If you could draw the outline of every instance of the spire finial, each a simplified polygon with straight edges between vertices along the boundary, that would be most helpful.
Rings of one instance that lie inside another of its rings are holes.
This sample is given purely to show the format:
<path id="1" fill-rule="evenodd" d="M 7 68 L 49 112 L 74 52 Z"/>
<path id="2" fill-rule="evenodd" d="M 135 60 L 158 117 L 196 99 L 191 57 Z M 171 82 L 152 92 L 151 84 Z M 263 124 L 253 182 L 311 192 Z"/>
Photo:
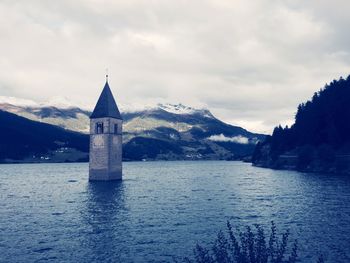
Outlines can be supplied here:
<path id="1" fill-rule="evenodd" d="M 108 68 L 106 68 L 106 81 L 108 84 Z"/>

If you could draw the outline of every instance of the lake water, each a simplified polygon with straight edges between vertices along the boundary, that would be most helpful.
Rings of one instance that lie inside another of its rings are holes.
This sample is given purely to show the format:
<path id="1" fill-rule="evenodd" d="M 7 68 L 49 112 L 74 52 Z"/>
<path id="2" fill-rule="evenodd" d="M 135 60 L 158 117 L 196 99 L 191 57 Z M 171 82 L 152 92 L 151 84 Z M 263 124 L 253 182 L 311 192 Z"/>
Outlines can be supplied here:
<path id="1" fill-rule="evenodd" d="M 225 228 L 227 220 L 238 227 L 257 223 L 268 226 L 272 219 L 281 231 L 290 229 L 292 239 L 297 238 L 300 244 L 299 253 L 303 262 L 315 262 L 312 257 L 323 252 L 329 262 L 350 262 L 350 177 L 338 175 L 306 174 L 289 171 L 276 171 L 253 167 L 249 164 L 238 162 L 212 161 L 210 162 L 140 162 L 124 163 L 124 181 L 115 183 L 88 183 L 88 164 L 36 164 L 0 165 L 0 262 L 157 262 L 172 261 L 172 256 L 191 256 L 192 250 L 197 242 L 208 244 L 213 241 L 218 231 Z"/>

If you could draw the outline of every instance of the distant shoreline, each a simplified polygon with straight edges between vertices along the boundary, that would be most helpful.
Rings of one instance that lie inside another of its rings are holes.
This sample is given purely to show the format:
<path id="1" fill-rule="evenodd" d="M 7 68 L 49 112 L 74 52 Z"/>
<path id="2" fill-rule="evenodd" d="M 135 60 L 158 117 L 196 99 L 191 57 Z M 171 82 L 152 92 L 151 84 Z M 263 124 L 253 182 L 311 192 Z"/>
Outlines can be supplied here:
<path id="1" fill-rule="evenodd" d="M 193 160 L 188 159 L 170 160 L 165 160 L 160 159 L 156 160 L 123 160 L 123 163 L 138 162 L 202 162 L 211 162 L 216 161 L 235 162 L 242 162 L 249 163 L 245 161 L 240 159 L 234 160 L 214 159 L 210 159 L 204 160 L 205 159 L 199 160 L 201 159 Z M 39 162 L 19 161 L 9 161 L 3 162 L 5 161 L 0 161 L 0 165 L 7 164 L 56 164 L 75 163 L 89 163 L 89 161 L 70 161 L 60 162 L 56 161 L 48 162 L 50 161 L 44 162 L 45 161 Z"/>

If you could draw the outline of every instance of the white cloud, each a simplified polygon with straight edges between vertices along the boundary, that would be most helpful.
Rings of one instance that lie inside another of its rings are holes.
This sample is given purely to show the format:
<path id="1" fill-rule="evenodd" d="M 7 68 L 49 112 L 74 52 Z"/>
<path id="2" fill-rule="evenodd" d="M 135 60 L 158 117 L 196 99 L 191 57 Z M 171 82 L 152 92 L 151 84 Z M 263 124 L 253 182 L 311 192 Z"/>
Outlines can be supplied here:
<path id="1" fill-rule="evenodd" d="M 22 97 L 33 100 L 44 101 L 52 97 L 65 97 L 77 104 L 88 104 L 92 109 L 103 86 L 105 67 L 109 68 L 111 87 L 120 106 L 134 104 L 180 103 L 195 107 L 207 107 L 219 118 L 233 124 L 244 123 L 251 131 L 270 132 L 276 124 L 291 122 L 298 104 L 311 97 L 314 92 L 333 79 L 350 74 L 350 37 L 345 33 L 350 23 L 348 13 L 350 2 L 337 0 L 333 1 L 275 1 L 271 0 L 233 1 L 194 0 L 190 1 L 137 1 L 91 0 L 63 1 L 22 0 L 16 1 L 4 0 L 0 4 L 0 95 Z"/>
<path id="2" fill-rule="evenodd" d="M 232 137 L 227 137 L 223 134 L 218 134 L 220 135 L 213 135 L 207 138 L 209 139 L 209 140 L 221 142 L 232 142 L 240 144 L 249 144 L 249 138 L 245 137 L 240 135 Z"/>
<path id="3" fill-rule="evenodd" d="M 18 98 L 14 97 L 12 97 L 0 96 L 0 104 L 10 104 L 20 106 L 29 106 L 34 107 L 39 105 L 39 104 L 31 100 Z"/>

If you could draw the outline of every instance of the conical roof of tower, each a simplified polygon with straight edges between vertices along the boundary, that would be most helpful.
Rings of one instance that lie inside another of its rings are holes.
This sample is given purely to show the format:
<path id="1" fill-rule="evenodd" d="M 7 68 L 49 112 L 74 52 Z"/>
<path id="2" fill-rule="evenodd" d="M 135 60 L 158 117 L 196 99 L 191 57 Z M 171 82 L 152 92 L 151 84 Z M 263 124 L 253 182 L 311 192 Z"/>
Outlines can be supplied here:
<path id="1" fill-rule="evenodd" d="M 96 105 L 93 112 L 90 117 L 90 119 L 109 117 L 110 117 L 118 119 L 122 119 L 120 113 L 109 86 L 108 81 L 106 81 L 105 85 Z"/>

